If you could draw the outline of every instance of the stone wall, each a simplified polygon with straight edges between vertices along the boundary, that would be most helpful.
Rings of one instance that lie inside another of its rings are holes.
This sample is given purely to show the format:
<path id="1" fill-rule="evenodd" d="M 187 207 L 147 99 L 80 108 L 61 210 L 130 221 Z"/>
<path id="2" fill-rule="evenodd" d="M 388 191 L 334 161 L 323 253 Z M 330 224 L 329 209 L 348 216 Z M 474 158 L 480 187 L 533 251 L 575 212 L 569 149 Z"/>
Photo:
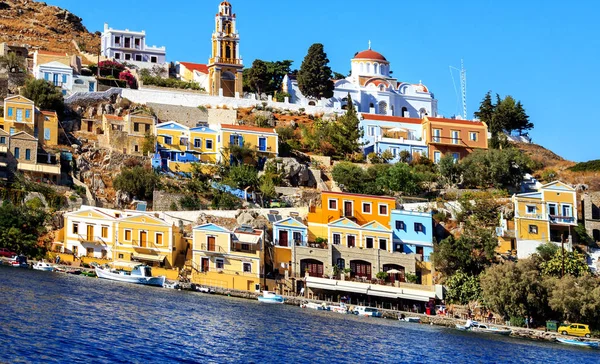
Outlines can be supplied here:
<path id="1" fill-rule="evenodd" d="M 193 107 L 153 103 L 151 102 L 146 105 L 151 107 L 158 119 L 162 122 L 175 121 L 188 127 L 196 127 L 199 122 L 207 122 L 209 118 L 207 111 L 201 110 L 197 107 Z"/>
<path id="2" fill-rule="evenodd" d="M 592 192 L 584 194 L 583 205 L 583 216 L 586 230 L 589 236 L 593 238 L 596 242 L 600 241 L 600 192 Z"/>
<path id="3" fill-rule="evenodd" d="M 183 194 L 171 193 L 163 191 L 159 191 L 155 190 L 153 194 L 153 211 L 166 211 L 171 210 L 171 206 L 175 203 L 179 207 L 179 202 L 185 195 Z"/>
<path id="4" fill-rule="evenodd" d="M 344 258 L 346 267 L 350 267 L 350 261 L 355 260 L 362 260 L 371 264 L 371 274 L 373 279 L 377 273 L 383 270 L 383 264 L 396 264 L 404 267 L 406 273 L 415 273 L 416 269 L 416 259 L 414 254 L 405 254 L 396 252 L 392 253 L 378 249 L 370 249 L 350 248 L 339 245 L 333 245 L 332 250 L 332 262 L 336 262 L 338 258 Z"/>
<path id="5" fill-rule="evenodd" d="M 237 124 L 237 111 L 230 109 L 216 109 L 212 108 L 208 110 L 208 124 Z"/>

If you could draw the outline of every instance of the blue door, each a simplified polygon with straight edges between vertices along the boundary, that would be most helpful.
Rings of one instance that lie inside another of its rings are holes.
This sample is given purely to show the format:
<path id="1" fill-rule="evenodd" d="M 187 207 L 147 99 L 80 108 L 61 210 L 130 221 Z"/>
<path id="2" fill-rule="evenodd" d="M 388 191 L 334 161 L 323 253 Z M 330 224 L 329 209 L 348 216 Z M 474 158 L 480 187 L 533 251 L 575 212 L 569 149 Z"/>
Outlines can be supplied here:
<path id="1" fill-rule="evenodd" d="M 54 74 L 53 77 L 53 82 L 55 86 L 59 86 L 59 76 L 58 74 Z"/>
<path id="2" fill-rule="evenodd" d="M 259 151 L 266 151 L 266 138 L 259 138 Z"/>

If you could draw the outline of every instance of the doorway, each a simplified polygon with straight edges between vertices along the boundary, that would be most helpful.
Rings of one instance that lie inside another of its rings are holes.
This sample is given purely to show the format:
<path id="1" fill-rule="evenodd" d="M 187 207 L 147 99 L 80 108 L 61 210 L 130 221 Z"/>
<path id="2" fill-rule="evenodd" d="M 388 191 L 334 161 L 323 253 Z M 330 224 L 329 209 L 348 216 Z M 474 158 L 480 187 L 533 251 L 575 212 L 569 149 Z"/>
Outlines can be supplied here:
<path id="1" fill-rule="evenodd" d="M 140 246 L 142 247 L 146 247 L 147 245 L 147 232 L 145 231 L 141 231 L 140 234 Z"/>

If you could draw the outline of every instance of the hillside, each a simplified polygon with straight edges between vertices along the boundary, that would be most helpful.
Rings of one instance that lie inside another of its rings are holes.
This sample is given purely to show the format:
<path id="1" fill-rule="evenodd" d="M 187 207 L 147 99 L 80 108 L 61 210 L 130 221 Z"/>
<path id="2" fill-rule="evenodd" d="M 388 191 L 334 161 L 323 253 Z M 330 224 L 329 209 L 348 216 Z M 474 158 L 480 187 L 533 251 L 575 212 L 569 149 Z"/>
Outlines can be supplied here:
<path id="1" fill-rule="evenodd" d="M 0 0 L 0 42 L 5 42 L 16 45 L 26 45 L 32 49 L 43 49 L 55 51 L 61 51 L 78 54 L 74 41 L 78 44 L 81 50 L 93 53 L 99 49 L 100 41 L 99 34 L 89 33 L 82 23 L 82 19 L 64 9 L 41 2 L 22 0 Z"/>

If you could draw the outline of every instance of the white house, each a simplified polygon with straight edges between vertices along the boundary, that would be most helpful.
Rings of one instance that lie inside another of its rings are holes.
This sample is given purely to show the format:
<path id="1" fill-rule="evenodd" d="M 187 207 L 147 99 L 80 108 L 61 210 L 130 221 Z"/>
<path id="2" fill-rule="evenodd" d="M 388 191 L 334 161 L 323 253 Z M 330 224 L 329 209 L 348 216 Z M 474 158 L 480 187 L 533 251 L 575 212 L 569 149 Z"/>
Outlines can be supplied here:
<path id="1" fill-rule="evenodd" d="M 283 90 L 291 95 L 290 102 L 305 105 L 317 105 L 343 108 L 347 108 L 347 94 L 351 95 L 353 103 L 359 111 L 372 114 L 420 118 L 425 115 L 437 116 L 437 101 L 427 87 L 421 83 L 415 84 L 399 81 L 391 76 L 390 62 L 381 54 L 370 49 L 356 53 L 351 62 L 351 74 L 347 78 L 334 81 L 334 96 L 328 100 L 313 100 L 305 97 L 300 91 L 296 80 L 286 76 L 283 82 Z"/>
<path id="2" fill-rule="evenodd" d="M 37 79 L 43 79 L 52 83 L 57 87 L 61 87 L 63 95 L 70 94 L 73 86 L 73 69 L 69 66 L 57 61 L 41 64 L 34 66 L 34 77 Z"/>
<path id="3" fill-rule="evenodd" d="M 146 35 L 145 31 L 138 32 L 127 30 L 117 30 L 110 28 L 105 22 L 101 40 L 101 55 L 122 62 L 126 62 L 138 65 L 138 63 L 162 64 L 166 63 L 166 47 L 150 46 L 146 45 Z"/>

